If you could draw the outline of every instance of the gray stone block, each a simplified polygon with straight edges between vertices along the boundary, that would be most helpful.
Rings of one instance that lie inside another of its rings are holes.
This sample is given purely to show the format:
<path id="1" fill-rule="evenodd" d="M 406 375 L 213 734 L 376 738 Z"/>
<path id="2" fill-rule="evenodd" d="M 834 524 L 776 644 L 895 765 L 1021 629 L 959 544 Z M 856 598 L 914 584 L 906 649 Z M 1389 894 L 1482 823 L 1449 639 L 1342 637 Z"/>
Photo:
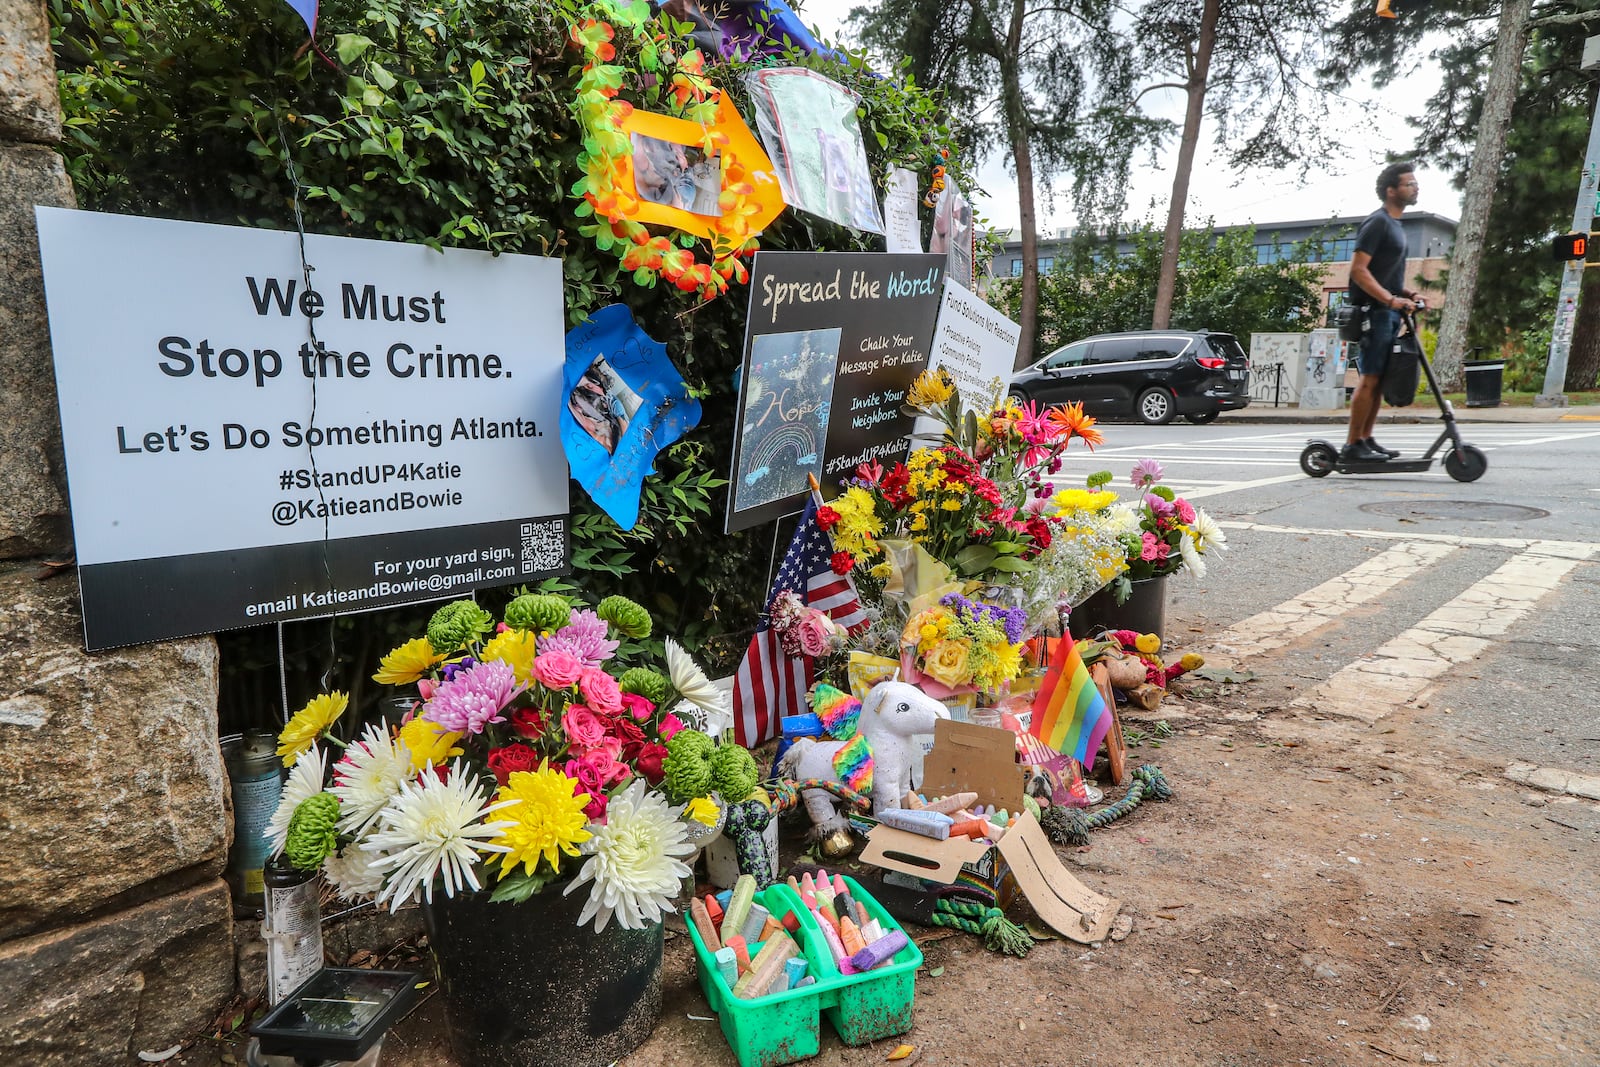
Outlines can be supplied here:
<path id="1" fill-rule="evenodd" d="M 62 130 L 54 57 L 50 45 L 50 33 L 45 4 L 40 0 L 0 0 L 0 137 L 54 145 L 60 138 Z"/>
<path id="2" fill-rule="evenodd" d="M 0 440 L 0 559 L 68 553 L 71 541 L 61 434 L 33 205 L 75 207 L 72 189 L 59 156 L 49 147 L 0 143 L 0 265 L 0 362 Z M 2 13 L 18 0 L 0 0 Z"/>
<path id="3" fill-rule="evenodd" d="M 123 908 L 219 876 L 225 862 L 228 834 L 225 806 L 227 784 L 217 733 L 218 654 L 212 637 L 168 642 L 91 655 L 83 652 L 76 583 L 68 576 L 35 582 L 31 568 L 0 565 L 0 675 L 0 813 L 0 917 L 0 940 L 30 934 L 109 907 Z"/>
<path id="4" fill-rule="evenodd" d="M 189 890 L 69 928 L 0 944 L 0 1062 L 38 1067 L 103 1067 L 134 1062 L 138 1051 L 166 1049 L 208 1025 L 234 990 L 229 892 L 222 881 L 213 880 Z"/>

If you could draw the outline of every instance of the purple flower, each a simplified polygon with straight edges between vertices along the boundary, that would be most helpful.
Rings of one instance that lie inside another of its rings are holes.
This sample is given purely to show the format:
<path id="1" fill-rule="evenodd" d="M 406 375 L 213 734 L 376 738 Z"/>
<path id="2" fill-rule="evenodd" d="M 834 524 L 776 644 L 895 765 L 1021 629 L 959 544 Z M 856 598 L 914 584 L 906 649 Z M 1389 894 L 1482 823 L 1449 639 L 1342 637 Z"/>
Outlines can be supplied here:
<path id="1" fill-rule="evenodd" d="M 1162 466 L 1156 461 L 1152 459 L 1142 459 L 1134 467 L 1130 476 L 1130 481 L 1135 488 L 1143 489 L 1153 485 L 1160 481 L 1164 474 Z"/>
<path id="2" fill-rule="evenodd" d="M 466 671 L 477 665 L 477 661 L 472 656 L 467 656 L 456 662 L 446 663 L 443 667 L 443 673 L 445 681 L 450 681 L 459 673 Z"/>
<path id="3" fill-rule="evenodd" d="M 497 661 L 475 664 L 470 670 L 458 670 L 450 680 L 440 685 L 425 708 L 424 717 L 452 732 L 481 734 L 488 723 L 504 721 L 502 710 L 526 687 L 517 684 L 514 671 L 509 665 Z"/>
<path id="4" fill-rule="evenodd" d="M 546 637 L 540 638 L 536 644 L 539 655 L 555 649 L 568 652 L 580 660 L 586 668 L 598 667 L 613 656 L 621 642 L 607 639 L 608 625 L 591 610 L 573 610 L 570 616 L 569 625 Z"/>
<path id="5" fill-rule="evenodd" d="M 1174 504 L 1155 494 L 1146 494 L 1144 498 L 1145 505 L 1153 515 L 1160 517 L 1173 514 L 1175 510 Z"/>

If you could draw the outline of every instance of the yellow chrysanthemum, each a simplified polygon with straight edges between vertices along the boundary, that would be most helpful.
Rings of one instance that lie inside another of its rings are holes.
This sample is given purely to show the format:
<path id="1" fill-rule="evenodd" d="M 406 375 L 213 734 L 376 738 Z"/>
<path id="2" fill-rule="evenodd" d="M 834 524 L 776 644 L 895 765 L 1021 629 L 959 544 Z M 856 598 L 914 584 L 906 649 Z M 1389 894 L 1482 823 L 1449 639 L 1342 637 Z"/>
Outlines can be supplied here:
<path id="1" fill-rule="evenodd" d="M 886 560 L 870 568 L 869 573 L 873 578 L 882 581 L 886 581 L 893 574 L 893 565 Z"/>
<path id="2" fill-rule="evenodd" d="M 498 634 L 485 645 L 481 653 L 481 660 L 502 662 L 513 669 L 518 683 L 532 684 L 531 670 L 536 651 L 536 635 L 532 632 L 509 629 Z"/>
<path id="3" fill-rule="evenodd" d="M 427 766 L 440 764 L 455 756 L 462 754 L 463 750 L 455 744 L 463 737 L 461 733 L 448 731 L 435 722 L 416 716 L 402 726 L 399 732 L 400 739 L 411 753 L 413 770 L 420 770 Z"/>
<path id="4" fill-rule="evenodd" d="M 947 511 L 960 511 L 963 506 L 962 502 L 957 499 L 950 498 L 941 502 L 940 509 Z"/>
<path id="5" fill-rule="evenodd" d="M 443 660 L 443 656 L 435 653 L 426 637 L 419 637 L 397 647 L 381 659 L 378 671 L 372 676 L 374 681 L 390 685 L 403 685 L 415 683 L 434 666 Z"/>
<path id="6" fill-rule="evenodd" d="M 314 698 L 290 719 L 280 734 L 277 753 L 287 767 L 293 767 L 297 759 L 336 722 L 348 707 L 348 695 L 342 692 L 336 691 Z"/>
<path id="7" fill-rule="evenodd" d="M 1112 491 L 1091 492 L 1084 489 L 1064 489 L 1058 491 L 1052 498 L 1052 503 L 1059 512 L 1078 511 L 1097 512 L 1107 507 L 1117 499 L 1117 494 Z"/>
<path id="8" fill-rule="evenodd" d="M 1021 671 L 1021 645 L 1012 645 L 1008 643 L 1002 643 L 994 649 L 994 672 L 1000 679 L 1007 680 L 1014 679 Z"/>
<path id="9" fill-rule="evenodd" d="M 908 395 L 908 403 L 914 407 L 930 408 L 943 403 L 954 393 L 954 384 L 947 372 L 941 369 L 929 369 L 920 374 L 911 385 Z"/>
<path id="10" fill-rule="evenodd" d="M 533 874 L 541 858 L 546 859 L 553 869 L 558 867 L 562 854 L 577 856 L 580 845 L 591 837 L 584 808 L 590 801 L 589 795 L 578 791 L 578 781 L 549 768 L 546 760 L 537 772 L 512 772 L 496 797 L 497 801 L 521 801 L 498 812 L 499 816 L 513 822 L 494 839 L 494 843 L 509 848 L 500 861 L 502 873 L 510 873 L 520 862 L 528 875 Z"/>
<path id="11" fill-rule="evenodd" d="M 908 529 L 913 532 L 918 532 L 927 530 L 929 524 L 927 516 L 924 512 L 918 511 L 913 517 Z"/>

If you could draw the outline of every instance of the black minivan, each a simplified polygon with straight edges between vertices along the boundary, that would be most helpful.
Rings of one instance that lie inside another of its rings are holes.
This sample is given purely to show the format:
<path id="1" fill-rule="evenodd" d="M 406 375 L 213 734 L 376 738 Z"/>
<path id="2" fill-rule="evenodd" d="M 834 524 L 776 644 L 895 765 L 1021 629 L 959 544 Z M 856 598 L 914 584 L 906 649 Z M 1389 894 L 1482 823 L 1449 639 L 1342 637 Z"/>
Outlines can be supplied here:
<path id="1" fill-rule="evenodd" d="M 1059 348 L 1034 364 L 1015 373 L 1009 391 L 1013 397 L 1049 405 L 1080 401 L 1089 415 L 1134 417 L 1149 425 L 1164 425 L 1180 414 L 1193 423 L 1209 423 L 1222 411 L 1248 406 L 1249 361 L 1236 336 L 1223 333 L 1166 330 L 1097 335 Z"/>

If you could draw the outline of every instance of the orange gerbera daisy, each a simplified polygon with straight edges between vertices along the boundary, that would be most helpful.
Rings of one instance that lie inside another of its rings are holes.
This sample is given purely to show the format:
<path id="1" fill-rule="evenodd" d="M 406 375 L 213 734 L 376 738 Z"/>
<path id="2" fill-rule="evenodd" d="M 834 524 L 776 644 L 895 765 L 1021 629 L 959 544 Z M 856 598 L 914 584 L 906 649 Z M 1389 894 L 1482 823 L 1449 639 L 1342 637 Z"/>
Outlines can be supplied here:
<path id="1" fill-rule="evenodd" d="M 1050 425 L 1069 436 L 1081 439 L 1090 450 L 1103 442 L 1103 434 L 1096 426 L 1097 419 L 1085 415 L 1082 402 L 1075 402 L 1050 408 L 1047 418 Z"/>

